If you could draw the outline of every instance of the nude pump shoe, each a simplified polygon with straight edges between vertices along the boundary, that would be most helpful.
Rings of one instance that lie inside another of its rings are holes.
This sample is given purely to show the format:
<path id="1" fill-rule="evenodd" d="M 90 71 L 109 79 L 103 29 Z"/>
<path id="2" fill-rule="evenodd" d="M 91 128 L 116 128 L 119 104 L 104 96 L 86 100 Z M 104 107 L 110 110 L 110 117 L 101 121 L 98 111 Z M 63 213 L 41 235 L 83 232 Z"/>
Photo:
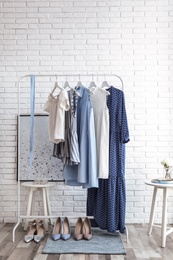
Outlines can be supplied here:
<path id="1" fill-rule="evenodd" d="M 74 239 L 77 240 L 81 240 L 83 237 L 83 231 L 82 233 L 83 225 L 82 219 L 83 218 L 79 217 L 76 223 L 76 224 L 74 232 Z"/>
<path id="2" fill-rule="evenodd" d="M 86 218 L 84 219 L 82 228 L 83 238 L 86 240 L 90 240 L 92 237 L 91 227 L 90 220 L 89 221 L 88 217 L 84 217 Z"/>

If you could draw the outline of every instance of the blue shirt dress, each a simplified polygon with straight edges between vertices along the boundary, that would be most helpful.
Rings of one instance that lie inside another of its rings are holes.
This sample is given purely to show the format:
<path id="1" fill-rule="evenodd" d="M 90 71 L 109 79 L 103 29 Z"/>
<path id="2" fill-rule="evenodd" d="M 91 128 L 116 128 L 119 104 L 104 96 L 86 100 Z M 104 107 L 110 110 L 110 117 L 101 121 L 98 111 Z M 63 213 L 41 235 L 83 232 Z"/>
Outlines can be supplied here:
<path id="1" fill-rule="evenodd" d="M 124 94 L 122 91 L 111 86 L 108 90 L 110 94 L 107 98 L 107 105 L 109 110 L 110 126 L 109 136 L 110 140 L 109 153 L 109 179 L 99 179 L 99 188 L 94 188 L 88 189 L 87 200 L 87 216 L 94 216 L 94 220 L 91 221 L 92 226 L 97 226 L 109 232 L 116 232 L 118 229 L 122 234 L 125 229 L 125 218 L 126 200 L 125 177 L 125 145 L 129 140 L 129 133 L 126 113 L 125 106 Z"/>
<path id="2" fill-rule="evenodd" d="M 77 105 L 77 132 L 79 145 L 80 163 L 77 165 L 65 165 L 64 172 L 65 184 L 73 186 L 81 186 L 84 188 L 98 187 L 98 180 L 97 161 L 96 144 L 95 131 L 94 120 L 93 109 L 91 104 L 90 95 L 90 90 L 82 86 L 75 88 L 79 95 Z"/>

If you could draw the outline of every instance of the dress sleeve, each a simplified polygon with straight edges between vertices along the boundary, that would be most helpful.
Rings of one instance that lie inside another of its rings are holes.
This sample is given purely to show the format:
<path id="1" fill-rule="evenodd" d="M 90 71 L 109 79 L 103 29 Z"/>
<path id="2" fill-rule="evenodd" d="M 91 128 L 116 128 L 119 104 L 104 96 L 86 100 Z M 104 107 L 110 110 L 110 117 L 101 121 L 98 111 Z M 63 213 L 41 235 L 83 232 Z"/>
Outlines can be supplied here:
<path id="1" fill-rule="evenodd" d="M 60 103 L 59 103 L 61 108 L 65 110 L 66 111 L 68 111 L 70 109 L 70 105 L 67 91 L 65 90 L 64 89 L 61 93 L 60 99 Z"/>
<path id="2" fill-rule="evenodd" d="M 125 143 L 124 144 L 130 141 L 129 134 L 128 124 L 126 111 L 125 104 L 125 99 L 124 94 L 122 91 L 122 95 L 121 110 L 120 108 L 119 113 L 121 113 L 120 117 L 121 119 L 121 143 Z"/>

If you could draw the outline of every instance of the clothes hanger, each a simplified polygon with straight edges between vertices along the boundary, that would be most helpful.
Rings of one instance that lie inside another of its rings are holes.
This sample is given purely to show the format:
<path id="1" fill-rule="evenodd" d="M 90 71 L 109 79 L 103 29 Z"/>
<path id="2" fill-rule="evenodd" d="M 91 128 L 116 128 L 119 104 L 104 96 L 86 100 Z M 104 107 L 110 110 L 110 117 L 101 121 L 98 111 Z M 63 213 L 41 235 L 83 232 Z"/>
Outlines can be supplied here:
<path id="1" fill-rule="evenodd" d="M 64 84 L 64 88 L 68 87 L 69 89 L 73 89 L 78 96 L 79 96 L 79 92 L 78 94 L 77 90 L 70 86 L 69 82 L 67 80 L 67 74 L 66 76 L 66 80 Z"/>
<path id="2" fill-rule="evenodd" d="M 83 86 L 80 79 L 80 73 L 79 76 L 79 80 L 77 84 L 77 87 Z"/>
<path id="3" fill-rule="evenodd" d="M 66 80 L 64 84 L 64 88 L 68 88 L 67 87 L 70 89 L 73 89 L 70 85 L 68 81 Z"/>
<path id="4" fill-rule="evenodd" d="M 67 88 L 68 86 L 69 89 L 73 89 L 70 85 L 67 79 L 67 74 L 66 76 L 66 80 L 64 84 L 64 88 Z"/>
<path id="5" fill-rule="evenodd" d="M 51 93 L 52 95 L 56 89 L 57 88 L 61 89 L 62 90 L 64 89 L 62 87 L 58 85 L 57 80 L 57 74 L 56 77 L 56 81 L 54 85 L 54 87 Z"/>
<path id="6" fill-rule="evenodd" d="M 93 74 L 92 75 L 92 80 L 89 85 L 88 87 L 89 89 L 94 88 L 98 87 L 97 86 L 94 81 Z"/>
<path id="7" fill-rule="evenodd" d="M 105 75 L 105 79 L 102 83 L 101 88 L 109 88 L 110 86 L 108 82 L 106 81 L 106 77 Z"/>

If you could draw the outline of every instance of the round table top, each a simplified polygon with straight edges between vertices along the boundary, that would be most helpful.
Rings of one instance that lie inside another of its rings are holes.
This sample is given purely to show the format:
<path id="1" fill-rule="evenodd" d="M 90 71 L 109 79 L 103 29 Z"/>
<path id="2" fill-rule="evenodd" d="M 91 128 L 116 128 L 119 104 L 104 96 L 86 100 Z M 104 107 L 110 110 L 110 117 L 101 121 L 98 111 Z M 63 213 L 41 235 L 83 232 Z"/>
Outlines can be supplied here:
<path id="1" fill-rule="evenodd" d="M 22 182 L 21 185 L 27 187 L 33 187 L 42 188 L 54 186 L 56 183 L 54 182 L 45 182 L 41 183 L 38 181 L 39 182 L 34 182 L 30 181 L 32 182 Z"/>
<path id="2" fill-rule="evenodd" d="M 152 180 L 147 181 L 149 180 L 145 181 L 146 186 L 147 185 L 154 186 L 162 188 L 168 187 L 166 188 L 173 188 L 173 183 L 157 183 L 150 181 Z"/>

